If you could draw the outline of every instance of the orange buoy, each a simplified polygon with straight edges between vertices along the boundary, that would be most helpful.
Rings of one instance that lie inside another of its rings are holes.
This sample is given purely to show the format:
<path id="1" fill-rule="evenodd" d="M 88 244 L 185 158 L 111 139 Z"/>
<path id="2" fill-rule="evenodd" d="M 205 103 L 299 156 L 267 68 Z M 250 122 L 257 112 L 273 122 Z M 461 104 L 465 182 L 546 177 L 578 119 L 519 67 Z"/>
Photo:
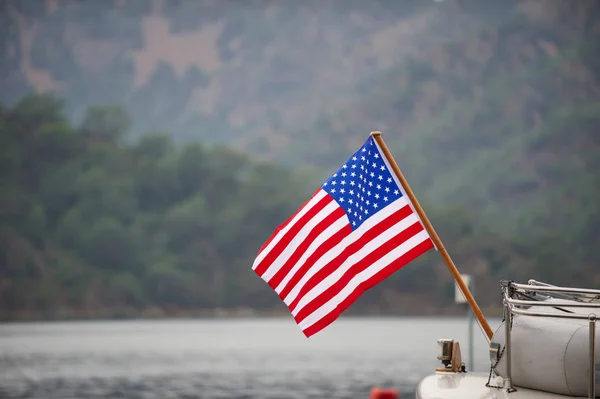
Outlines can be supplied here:
<path id="1" fill-rule="evenodd" d="M 397 399 L 399 398 L 399 394 L 397 390 L 395 389 L 384 388 L 374 387 L 371 391 L 371 393 L 369 399 Z"/>

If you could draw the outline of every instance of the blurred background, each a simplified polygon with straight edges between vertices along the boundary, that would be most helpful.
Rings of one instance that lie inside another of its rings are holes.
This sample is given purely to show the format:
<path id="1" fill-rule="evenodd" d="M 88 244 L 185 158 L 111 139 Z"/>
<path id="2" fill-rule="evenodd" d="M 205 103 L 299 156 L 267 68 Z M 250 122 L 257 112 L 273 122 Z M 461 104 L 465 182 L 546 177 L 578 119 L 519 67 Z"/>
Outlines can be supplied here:
<path id="1" fill-rule="evenodd" d="M 495 329 L 501 309 L 499 279 L 535 279 L 555 284 L 600 287 L 600 5 L 599 1 L 363 0 L 5 0 L 0 3 L 0 349 L 0 398 L 288 398 L 365 398 L 373 385 L 396 386 L 409 398 L 420 379 L 436 367 L 435 339 L 449 337 L 466 340 L 466 309 L 454 303 L 454 282 L 439 254 L 431 251 L 365 294 L 332 326 L 307 341 L 276 294 L 250 268 L 261 245 L 366 139 L 370 131 L 379 130 L 461 272 L 472 275 L 476 283 L 474 296 Z M 485 338 L 476 330 L 476 369 L 488 370 Z"/>

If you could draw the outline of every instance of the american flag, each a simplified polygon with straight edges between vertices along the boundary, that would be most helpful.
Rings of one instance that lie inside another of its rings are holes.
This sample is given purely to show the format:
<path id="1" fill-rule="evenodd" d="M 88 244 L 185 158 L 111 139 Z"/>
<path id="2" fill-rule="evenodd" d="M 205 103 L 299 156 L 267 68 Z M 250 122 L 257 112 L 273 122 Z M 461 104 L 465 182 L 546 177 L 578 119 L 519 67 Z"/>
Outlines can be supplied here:
<path id="1" fill-rule="evenodd" d="M 275 291 L 288 307 L 301 330 L 308 338 L 330 324 L 365 291 L 377 284 L 408 263 L 434 247 L 433 243 L 376 141 L 371 136 L 359 150 L 315 192 L 311 198 L 293 215 L 277 229 L 261 248 L 253 265 L 253 270 Z"/>

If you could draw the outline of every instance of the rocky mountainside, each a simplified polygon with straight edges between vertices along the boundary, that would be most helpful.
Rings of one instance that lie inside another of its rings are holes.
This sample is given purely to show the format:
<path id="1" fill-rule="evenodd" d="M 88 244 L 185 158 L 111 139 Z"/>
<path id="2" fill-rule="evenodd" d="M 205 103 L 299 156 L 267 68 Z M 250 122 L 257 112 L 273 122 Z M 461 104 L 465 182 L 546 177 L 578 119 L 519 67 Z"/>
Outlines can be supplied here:
<path id="1" fill-rule="evenodd" d="M 278 2 L 270 0 L 229 1 L 142 1 L 126 0 L 101 2 L 60 0 L 34 1 L 4 1 L 2 31 L 2 86 L 11 90 L 3 90 L 2 100 L 13 101 L 29 90 L 54 91 L 67 98 L 73 114 L 79 116 L 87 104 L 121 103 L 126 106 L 136 122 L 136 131 L 167 130 L 182 139 L 209 139 L 236 143 L 242 145 L 260 142 L 260 137 L 247 138 L 248 131 L 277 127 L 290 133 L 314 119 L 321 111 L 347 97 L 357 83 L 393 66 L 405 58 L 432 46 L 440 40 L 436 31 L 445 20 L 443 7 L 433 7 L 434 3 L 417 1 L 392 3 L 387 1 L 329 1 Z M 451 23 L 447 35 L 463 35 L 465 30 Z"/>

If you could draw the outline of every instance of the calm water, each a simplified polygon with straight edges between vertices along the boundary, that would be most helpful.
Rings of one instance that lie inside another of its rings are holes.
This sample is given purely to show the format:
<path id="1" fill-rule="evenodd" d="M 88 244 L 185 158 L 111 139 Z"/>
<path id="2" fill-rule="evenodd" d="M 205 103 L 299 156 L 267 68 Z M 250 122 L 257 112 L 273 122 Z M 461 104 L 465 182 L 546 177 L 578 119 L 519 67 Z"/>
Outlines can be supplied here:
<path id="1" fill-rule="evenodd" d="M 158 398 L 367 398 L 372 386 L 389 386 L 399 389 L 403 398 L 411 397 L 419 380 L 438 366 L 434 345 L 438 338 L 453 338 L 462 341 L 463 359 L 467 362 L 467 317 L 458 319 L 400 318 L 395 319 L 341 318 L 316 336 L 306 339 L 291 319 L 117 321 L 20 324 L 0 324 L 0 397 L 15 398 Z M 475 323 L 475 369 L 487 371 L 487 351 L 485 338 Z M 491 324 L 495 330 L 500 321 L 492 319 Z"/>

